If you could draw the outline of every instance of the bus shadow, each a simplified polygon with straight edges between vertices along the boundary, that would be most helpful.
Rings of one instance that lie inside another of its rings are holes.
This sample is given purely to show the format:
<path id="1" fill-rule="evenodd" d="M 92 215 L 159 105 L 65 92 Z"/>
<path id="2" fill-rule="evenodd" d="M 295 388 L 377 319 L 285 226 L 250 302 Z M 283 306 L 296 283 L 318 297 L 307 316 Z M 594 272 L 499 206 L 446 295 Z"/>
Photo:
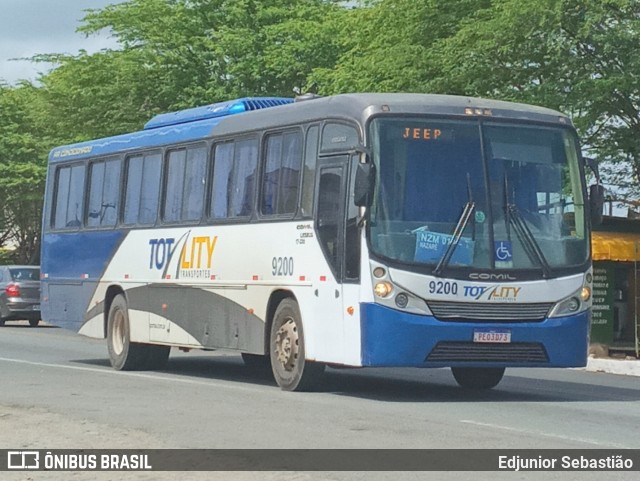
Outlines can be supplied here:
<path id="1" fill-rule="evenodd" d="M 573 372 L 574 380 L 557 380 L 518 376 L 518 369 L 507 370 L 504 379 L 495 389 L 484 391 L 470 391 L 458 387 L 448 369 L 337 369 L 327 368 L 324 378 L 316 389 L 318 393 L 384 402 L 448 402 L 597 402 L 610 401 L 627 402 L 640 400 L 640 387 L 612 386 L 597 386 L 599 373 Z M 246 366 L 238 355 L 213 356 L 209 355 L 172 355 L 166 367 L 159 371 L 145 371 L 170 374 L 175 376 L 268 386 L 278 389 L 268 365 L 260 368 Z M 108 359 L 87 359 L 74 362 L 110 368 Z M 637 385 L 630 380 L 628 386 Z"/>
<path id="2" fill-rule="evenodd" d="M 222 356 L 218 357 L 208 356 L 182 356 L 176 357 L 172 355 L 165 367 L 159 370 L 128 371 L 132 372 L 163 373 L 182 377 L 186 377 L 252 384 L 276 386 L 269 367 L 257 369 L 245 366 L 240 356 Z M 107 368 L 111 369 L 110 361 L 106 358 L 86 359 L 70 361 L 75 363 Z"/>
<path id="3" fill-rule="evenodd" d="M 0 326 L 0 329 L 5 329 L 9 328 L 16 329 L 58 329 L 58 326 L 46 324 L 41 323 L 36 326 L 30 326 L 28 321 L 5 321 L 4 326 Z"/>
<path id="4" fill-rule="evenodd" d="M 525 378 L 509 374 L 509 369 L 500 384 L 494 389 L 483 391 L 464 390 L 457 385 L 448 369 L 438 369 L 426 374 L 421 374 L 422 379 L 400 379 L 376 373 L 355 373 L 344 376 L 329 372 L 327 378 L 327 388 L 336 395 L 380 401 L 399 402 L 567 402 L 595 402 L 612 401 L 627 402 L 640 400 L 640 388 L 614 387 L 608 386 L 599 388 L 586 380 L 567 381 Z"/>
<path id="5" fill-rule="evenodd" d="M 169 362 L 162 372 L 180 376 L 187 376 L 208 379 L 212 379 L 240 383 L 256 384 L 277 387 L 269 366 L 259 368 L 246 366 L 240 356 L 234 356 L 210 357 L 170 357 Z"/>

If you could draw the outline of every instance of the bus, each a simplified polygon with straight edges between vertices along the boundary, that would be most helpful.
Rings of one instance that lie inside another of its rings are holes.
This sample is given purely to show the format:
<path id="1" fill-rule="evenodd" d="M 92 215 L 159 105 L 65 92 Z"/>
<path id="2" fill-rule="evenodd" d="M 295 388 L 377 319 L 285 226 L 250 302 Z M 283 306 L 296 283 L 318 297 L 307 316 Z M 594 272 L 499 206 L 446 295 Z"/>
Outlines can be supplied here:
<path id="1" fill-rule="evenodd" d="M 270 366 L 277 384 L 284 390 L 310 390 L 318 386 L 325 366 L 449 368 L 460 387 L 489 390 L 500 382 L 507 367 L 578 367 L 586 365 L 591 305 L 590 220 L 584 163 L 575 131 L 568 116 L 546 108 L 486 99 L 444 95 L 363 93 L 296 98 L 244 98 L 155 116 L 138 132 L 53 148 L 49 157 L 42 237 L 42 316 L 45 321 L 94 338 L 106 338 L 111 365 L 118 370 L 157 369 L 165 365 L 171 348 L 239 351 L 247 364 Z"/>

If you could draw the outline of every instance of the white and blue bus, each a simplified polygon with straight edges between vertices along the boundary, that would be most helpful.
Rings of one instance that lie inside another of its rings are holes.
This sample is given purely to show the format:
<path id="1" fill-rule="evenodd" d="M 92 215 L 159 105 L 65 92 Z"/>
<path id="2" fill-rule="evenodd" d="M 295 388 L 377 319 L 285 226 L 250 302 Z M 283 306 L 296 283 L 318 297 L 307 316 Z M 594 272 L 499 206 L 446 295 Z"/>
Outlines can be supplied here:
<path id="1" fill-rule="evenodd" d="M 583 164 L 575 130 L 567 116 L 544 108 L 476 98 L 419 94 L 351 94 L 307 99 L 247 98 L 155 116 L 138 132 L 56 148 L 50 153 L 44 213 L 41 266 L 43 320 L 106 341 L 114 369 L 155 369 L 166 363 L 171 347 L 236 350 L 250 364 L 269 361 L 278 385 L 286 390 L 312 389 L 326 365 L 371 366 L 450 367 L 457 382 L 465 388 L 487 389 L 499 384 L 506 367 L 578 367 L 586 364 L 591 300 L 590 225 Z"/>

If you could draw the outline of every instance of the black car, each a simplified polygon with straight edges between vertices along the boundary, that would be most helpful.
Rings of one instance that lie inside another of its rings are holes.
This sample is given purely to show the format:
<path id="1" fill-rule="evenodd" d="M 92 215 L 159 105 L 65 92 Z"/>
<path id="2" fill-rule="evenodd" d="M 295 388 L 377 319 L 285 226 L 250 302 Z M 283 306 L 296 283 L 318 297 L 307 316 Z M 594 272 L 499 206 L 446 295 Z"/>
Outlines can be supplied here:
<path id="1" fill-rule="evenodd" d="M 7 320 L 28 320 L 30 325 L 36 327 L 39 323 L 41 318 L 40 307 L 40 273 L 39 266 L 0 266 L 0 326 L 4 325 Z"/>

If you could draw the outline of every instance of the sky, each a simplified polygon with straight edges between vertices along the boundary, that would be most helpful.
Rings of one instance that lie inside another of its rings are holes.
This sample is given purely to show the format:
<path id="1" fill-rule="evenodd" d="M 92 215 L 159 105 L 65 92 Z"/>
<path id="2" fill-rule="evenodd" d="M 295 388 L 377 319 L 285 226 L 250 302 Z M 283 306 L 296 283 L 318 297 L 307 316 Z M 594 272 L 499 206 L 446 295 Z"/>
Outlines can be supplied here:
<path id="1" fill-rule="evenodd" d="M 13 86 L 19 79 L 36 80 L 39 72 L 46 73 L 51 65 L 21 60 L 10 60 L 16 58 L 28 58 L 36 54 L 51 53 L 75 54 L 82 49 L 92 53 L 105 48 L 115 48 L 118 43 L 106 32 L 88 37 L 76 32 L 86 9 L 99 9 L 113 3 L 119 3 L 125 0 L 0 0 L 0 79 Z"/>

